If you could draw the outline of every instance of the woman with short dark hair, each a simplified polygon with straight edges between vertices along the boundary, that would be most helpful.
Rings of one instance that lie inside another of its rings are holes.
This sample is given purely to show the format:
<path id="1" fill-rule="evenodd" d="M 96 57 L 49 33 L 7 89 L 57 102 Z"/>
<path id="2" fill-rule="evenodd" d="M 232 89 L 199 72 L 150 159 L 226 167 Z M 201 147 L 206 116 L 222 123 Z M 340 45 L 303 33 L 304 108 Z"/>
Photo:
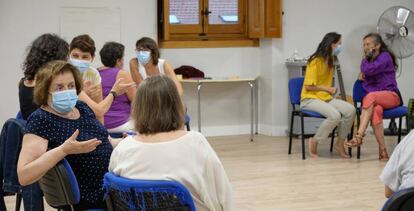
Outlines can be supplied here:
<path id="1" fill-rule="evenodd" d="M 175 84 L 181 97 L 183 94 L 183 89 L 180 83 L 177 79 L 175 73 L 171 64 L 163 59 L 160 59 L 160 54 L 159 49 L 156 42 L 152 39 L 148 37 L 143 37 L 136 42 L 136 58 L 130 59 L 130 69 L 131 75 L 136 84 L 138 85 L 144 80 L 148 77 L 160 75 L 165 75 L 169 77 Z"/>
<path id="2" fill-rule="evenodd" d="M 231 186 L 220 160 L 203 135 L 194 131 L 185 131 L 184 126 L 184 107 L 173 80 L 166 76 L 155 76 L 146 79 L 139 85 L 133 106 L 132 117 L 135 121 L 135 128 L 139 135 L 127 137 L 115 148 L 111 156 L 109 170 L 122 177 L 133 179 L 168 180 L 174 180 L 184 185 L 191 193 L 197 210 L 233 210 Z"/>
<path id="3" fill-rule="evenodd" d="M 127 83 L 132 83 L 133 81 L 129 73 L 121 68 L 123 68 L 124 47 L 122 44 L 115 42 L 107 42 L 100 51 L 100 55 L 101 61 L 104 67 L 99 68 L 99 73 L 102 80 L 102 86 L 103 96 L 105 97 L 110 94 L 112 87 L 118 79 L 122 79 Z M 126 132 L 134 129 L 132 121 L 130 119 L 131 107 L 131 103 L 135 97 L 136 89 L 135 87 L 132 87 L 124 94 L 117 96 L 113 101 L 111 106 L 104 116 L 104 124 L 109 132 Z"/>
<path id="4" fill-rule="evenodd" d="M 69 46 L 70 50 L 69 55 L 69 62 L 76 67 L 80 72 L 84 81 L 84 90 L 88 96 L 95 102 L 98 103 L 103 100 L 102 93 L 101 78 L 97 69 L 94 68 L 91 64 L 95 57 L 95 53 L 96 49 L 94 40 L 87 34 L 83 34 L 77 36 L 73 38 Z"/>

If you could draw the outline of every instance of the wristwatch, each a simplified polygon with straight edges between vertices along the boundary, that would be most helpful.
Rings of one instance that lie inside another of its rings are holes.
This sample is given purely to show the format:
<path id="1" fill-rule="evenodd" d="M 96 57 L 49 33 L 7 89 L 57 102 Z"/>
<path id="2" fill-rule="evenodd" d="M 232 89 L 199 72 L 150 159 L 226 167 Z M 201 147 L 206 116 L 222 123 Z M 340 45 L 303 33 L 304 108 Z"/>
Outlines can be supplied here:
<path id="1" fill-rule="evenodd" d="M 114 91 L 110 91 L 110 95 L 111 93 L 115 99 L 117 97 L 117 93 Z"/>

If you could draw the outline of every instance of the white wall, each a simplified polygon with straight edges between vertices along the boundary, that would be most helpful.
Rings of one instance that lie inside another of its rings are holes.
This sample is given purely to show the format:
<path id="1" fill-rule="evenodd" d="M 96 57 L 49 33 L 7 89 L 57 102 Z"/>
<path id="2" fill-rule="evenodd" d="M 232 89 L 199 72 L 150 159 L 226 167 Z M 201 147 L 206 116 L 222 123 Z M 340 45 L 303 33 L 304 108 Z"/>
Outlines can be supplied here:
<path id="1" fill-rule="evenodd" d="M 367 0 L 363 1 L 355 0 L 334 1 L 330 0 L 285 0 L 284 4 L 283 39 L 262 39 L 260 48 L 214 48 L 192 49 L 162 49 L 162 57 L 167 59 L 176 67 L 186 64 L 194 66 L 204 71 L 207 76 L 218 77 L 235 76 L 248 77 L 260 75 L 259 111 L 260 132 L 267 134 L 282 135 L 287 127 L 287 108 L 288 104 L 287 81 L 287 70 L 284 64 L 285 59 L 291 55 L 294 48 L 298 48 L 300 54 L 304 56 L 312 54 L 325 32 L 336 31 L 342 34 L 344 50 L 340 57 L 347 90 L 350 90 L 357 73 L 361 56 L 361 37 L 368 32 L 375 30 L 376 23 L 382 11 L 393 5 L 402 5 L 414 9 L 414 0 Z M 45 32 L 59 33 L 59 7 L 100 7 L 119 8 L 121 12 L 121 41 L 126 47 L 126 59 L 132 58 L 135 41 L 142 36 L 156 37 L 156 0 L 122 0 L 118 1 L 102 0 L 74 0 L 70 1 L 56 0 L 0 0 L 0 59 L 3 69 L 0 79 L 0 98 L 2 102 L 0 106 L 0 125 L 18 111 L 17 81 L 22 77 L 21 65 L 24 58 L 25 49 L 33 39 Z M 248 86 L 244 84 L 206 86 L 202 93 L 202 118 L 203 132 L 207 135 L 219 135 L 245 133 L 249 132 L 250 117 L 249 112 L 250 94 Z M 414 97 L 409 81 L 413 76 L 414 72 L 410 70 L 414 63 L 414 56 L 404 60 L 404 75 L 399 80 L 399 84 L 405 98 Z M 196 104 L 196 86 L 185 85 L 185 99 L 192 122 L 191 126 L 195 130 L 197 125 Z"/>
<path id="2" fill-rule="evenodd" d="M 0 63 L 3 64 L 2 77 L 0 77 L 0 98 L 2 102 L 0 106 L 0 123 L 1 125 L 9 118 L 14 116 L 19 111 L 17 82 L 23 75 L 21 66 L 24 59 L 26 47 L 38 36 L 44 33 L 55 33 L 59 34 L 59 25 L 60 19 L 59 8 L 64 7 L 107 7 L 121 10 L 121 41 L 126 47 L 126 58 L 131 58 L 134 54 L 135 43 L 138 38 L 145 36 L 156 37 L 157 32 L 156 23 L 156 3 L 152 0 L 124 0 L 120 1 L 102 0 L 88 0 L 90 1 L 76 0 L 67 1 L 59 0 L 38 0 L 34 1 L 26 0 L 0 0 Z M 70 42 L 71 38 L 66 40 Z"/>

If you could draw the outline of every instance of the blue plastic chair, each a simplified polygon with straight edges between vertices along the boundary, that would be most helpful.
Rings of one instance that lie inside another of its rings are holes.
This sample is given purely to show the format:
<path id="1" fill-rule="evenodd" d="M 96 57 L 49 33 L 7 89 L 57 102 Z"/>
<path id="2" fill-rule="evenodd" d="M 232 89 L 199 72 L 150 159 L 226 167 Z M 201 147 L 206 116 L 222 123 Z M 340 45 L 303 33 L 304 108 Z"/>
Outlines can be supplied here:
<path id="1" fill-rule="evenodd" d="M 362 85 L 362 81 L 358 80 L 356 80 L 353 87 L 353 99 L 355 108 L 357 112 L 357 126 L 359 129 L 360 121 L 360 117 L 362 110 L 362 101 L 366 94 L 367 94 L 363 88 Z M 393 108 L 384 110 L 383 113 L 383 119 L 390 119 L 399 118 L 398 133 L 398 139 L 397 143 L 399 143 L 401 139 L 402 122 L 402 118 L 406 116 L 408 113 L 408 108 L 404 106 L 400 106 Z M 360 146 L 358 146 L 357 151 L 357 158 L 360 159 Z"/>
<path id="2" fill-rule="evenodd" d="M 39 181 L 40 188 L 43 192 L 46 201 L 50 206 L 60 210 L 65 207 L 69 206 L 74 211 L 74 205 L 78 204 L 80 200 L 80 192 L 77 180 L 72 169 L 66 159 L 64 159 L 46 173 Z M 84 211 L 103 211 L 103 209 L 90 209 Z"/>
<path id="3" fill-rule="evenodd" d="M 188 190 L 181 184 L 175 181 L 161 180 L 136 180 L 119 177 L 111 173 L 106 173 L 104 179 L 105 198 L 107 205 L 108 211 L 129 210 L 127 211 L 150 210 L 184 210 L 195 211 L 196 209 L 192 198 Z"/>
<path id="4" fill-rule="evenodd" d="M 17 114 L 15 119 L 12 118 L 7 120 L 4 124 L 2 128 L 1 135 L 2 136 L 8 132 L 6 132 L 3 135 L 3 131 L 8 131 L 5 129 L 6 125 L 11 125 L 11 124 L 15 125 L 22 135 L 23 133 L 24 135 L 25 125 L 26 127 L 26 122 L 22 117 L 20 110 Z M 1 192 L 0 197 L 3 197 L 16 194 L 16 198 L 15 209 L 17 211 L 21 210 L 20 209 L 22 198 L 22 186 L 17 189 L 11 192 L 5 192 L 3 189 L 3 181 L 1 181 Z M 2 169 L 1 174 L 3 174 L 3 170 L 6 170 L 6 158 L 5 160 L 6 153 L 5 153 L 6 147 L 6 143 L 2 143 L 1 146 L 5 148 L 2 148 L 0 154 L 0 161 L 2 162 L 1 167 Z M 7 170 L 10 171 L 17 171 L 17 162 L 11 166 L 9 165 Z M 6 209 L 4 201 L 4 197 L 0 203 L 0 210 Z M 12 141 L 17 141 L 21 142 L 22 140 L 22 136 L 16 140 L 9 140 Z M 18 156 L 18 153 L 15 155 Z M 17 161 L 17 157 L 16 160 L 14 161 Z M 12 167 L 12 169 L 9 168 Z M 2 178 L 3 180 L 3 175 Z"/>
<path id="5" fill-rule="evenodd" d="M 302 159 L 305 160 L 305 146 L 304 121 L 304 117 L 322 118 L 326 118 L 325 117 L 318 113 L 313 111 L 302 109 L 300 109 L 301 95 L 304 79 L 303 77 L 296 77 L 298 78 L 293 78 L 289 80 L 289 92 L 290 100 L 292 107 L 292 108 L 289 137 L 289 145 L 288 154 L 291 154 L 292 142 L 293 130 L 294 120 L 294 116 L 300 116 L 301 120 L 301 132 L 302 152 Z M 330 150 L 332 152 L 333 147 L 335 128 L 332 133 L 331 143 Z"/>
<path id="6" fill-rule="evenodd" d="M 413 211 L 414 209 L 414 188 L 408 188 L 399 191 L 395 193 L 387 200 L 383 206 L 382 211 Z"/>
<path id="7" fill-rule="evenodd" d="M 19 111 L 16 115 L 16 119 L 21 120 L 23 120 L 23 117 L 21 111 Z"/>
<path id="8" fill-rule="evenodd" d="M 120 132 L 111 132 L 113 133 L 109 133 L 109 136 L 112 138 L 123 138 L 124 137 L 124 133 Z"/>
<path id="9" fill-rule="evenodd" d="M 188 132 L 189 130 L 190 132 L 190 117 L 186 112 L 185 117 L 185 124 Z"/>

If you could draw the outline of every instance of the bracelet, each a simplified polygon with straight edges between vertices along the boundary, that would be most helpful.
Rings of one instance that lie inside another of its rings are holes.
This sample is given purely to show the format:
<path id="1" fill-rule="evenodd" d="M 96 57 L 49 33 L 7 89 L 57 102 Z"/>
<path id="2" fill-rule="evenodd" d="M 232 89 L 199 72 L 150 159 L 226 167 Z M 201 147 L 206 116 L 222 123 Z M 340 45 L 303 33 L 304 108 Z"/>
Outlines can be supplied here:
<path id="1" fill-rule="evenodd" d="M 114 91 L 110 91 L 110 95 L 111 93 L 115 99 L 117 97 L 117 93 Z"/>

